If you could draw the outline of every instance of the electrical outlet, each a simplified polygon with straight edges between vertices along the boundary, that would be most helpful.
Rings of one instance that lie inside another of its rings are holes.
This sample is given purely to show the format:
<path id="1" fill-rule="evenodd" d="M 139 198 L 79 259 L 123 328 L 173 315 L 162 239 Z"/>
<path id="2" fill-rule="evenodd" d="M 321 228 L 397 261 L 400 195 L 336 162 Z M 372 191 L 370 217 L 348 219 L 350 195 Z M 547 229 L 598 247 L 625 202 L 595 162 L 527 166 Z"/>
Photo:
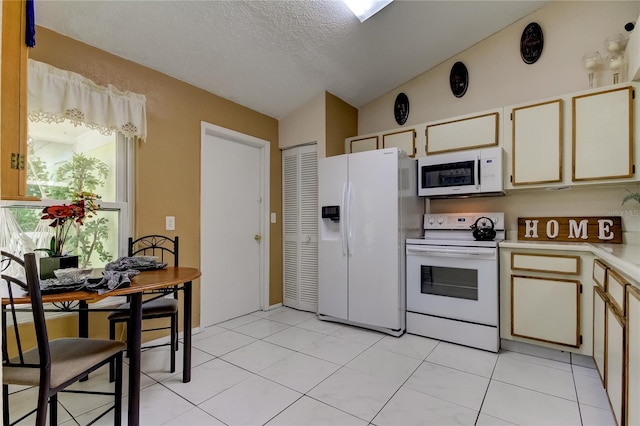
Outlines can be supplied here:
<path id="1" fill-rule="evenodd" d="M 165 230 L 175 230 L 175 217 L 173 216 L 166 216 L 165 221 Z"/>
<path id="2" fill-rule="evenodd" d="M 277 213 L 273 212 L 272 211 L 270 219 L 272 224 L 275 224 L 276 222 L 276 214 Z"/>

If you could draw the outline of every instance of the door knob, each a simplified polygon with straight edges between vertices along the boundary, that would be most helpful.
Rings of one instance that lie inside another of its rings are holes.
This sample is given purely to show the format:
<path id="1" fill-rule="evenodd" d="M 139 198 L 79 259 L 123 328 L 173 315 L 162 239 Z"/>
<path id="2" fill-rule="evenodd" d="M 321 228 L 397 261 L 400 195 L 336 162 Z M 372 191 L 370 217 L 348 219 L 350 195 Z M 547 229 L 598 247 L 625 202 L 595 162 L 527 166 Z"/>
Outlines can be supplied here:
<path id="1" fill-rule="evenodd" d="M 257 234 L 254 236 L 254 240 L 258 242 L 261 241 L 262 237 L 261 235 Z"/>

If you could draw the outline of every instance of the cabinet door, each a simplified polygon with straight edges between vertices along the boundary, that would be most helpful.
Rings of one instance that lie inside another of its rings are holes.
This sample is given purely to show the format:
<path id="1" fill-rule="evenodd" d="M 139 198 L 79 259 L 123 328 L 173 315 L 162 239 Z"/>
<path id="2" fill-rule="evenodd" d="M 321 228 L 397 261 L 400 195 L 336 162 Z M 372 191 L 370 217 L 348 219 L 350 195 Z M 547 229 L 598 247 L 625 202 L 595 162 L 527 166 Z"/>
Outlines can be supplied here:
<path id="1" fill-rule="evenodd" d="M 615 419 L 618 425 L 622 425 L 623 413 L 624 377 L 624 361 L 625 321 L 621 314 L 613 304 L 607 302 L 606 335 L 606 365 L 605 369 L 606 379 L 606 389 Z"/>
<path id="2" fill-rule="evenodd" d="M 401 149 L 410 157 L 415 157 L 416 152 L 415 143 L 415 131 L 413 128 L 405 130 L 384 134 L 382 136 L 382 149 L 386 148 L 397 147 Z"/>
<path id="3" fill-rule="evenodd" d="M 626 425 L 636 425 L 640 424 L 640 390 L 640 289 L 632 286 L 627 286 L 627 331 L 626 329 L 627 345 L 626 361 L 627 368 L 626 385 L 627 383 L 626 396 Z"/>
<path id="4" fill-rule="evenodd" d="M 511 275 L 511 335 L 557 344 L 578 348 L 580 344 L 580 313 L 579 309 L 580 281 L 528 276 Z"/>
<path id="5" fill-rule="evenodd" d="M 366 151 L 378 149 L 378 136 L 369 136 L 371 137 L 357 138 L 347 138 L 347 153 L 353 153 Z"/>
<path id="6" fill-rule="evenodd" d="M 593 271 L 592 276 L 595 283 L 600 286 L 601 289 L 605 291 L 607 290 L 607 282 L 606 280 L 608 267 L 599 259 L 595 259 L 593 265 Z"/>
<path id="7" fill-rule="evenodd" d="M 622 314 L 624 316 L 626 312 L 625 298 L 626 292 L 625 288 L 629 285 L 629 281 L 627 280 L 614 270 L 608 268 L 607 273 L 607 292 L 610 302 L 613 303 Z"/>
<path id="8" fill-rule="evenodd" d="M 1 83 L 0 92 L 2 93 L 0 114 L 1 130 L 0 138 L 1 142 L 1 191 L 2 199 L 20 199 L 26 197 L 26 151 L 27 129 L 27 64 L 28 50 L 24 42 L 24 32 L 26 17 L 25 1 L 2 1 L 2 42 Z"/>
<path id="9" fill-rule="evenodd" d="M 605 365 L 606 361 L 605 356 L 606 346 L 605 342 L 606 318 L 606 308 L 607 296 L 599 287 L 595 286 L 593 289 L 594 292 L 593 297 L 593 356 L 596 367 L 604 387 L 606 387 L 605 378 Z"/>
<path id="10" fill-rule="evenodd" d="M 426 136 L 427 155 L 482 147 L 497 146 L 499 142 L 498 135 L 498 123 L 499 113 L 495 112 L 482 115 L 457 119 L 431 124 L 427 124 L 425 132 Z"/>
<path id="11" fill-rule="evenodd" d="M 572 181 L 580 181 L 624 178 L 633 177 L 633 87 L 627 87 L 573 97 L 573 147 Z"/>
<path id="12" fill-rule="evenodd" d="M 562 178 L 562 100 L 558 99 L 549 102 L 514 108 L 511 115 L 512 123 L 512 173 L 511 179 L 513 186 L 561 182 Z"/>

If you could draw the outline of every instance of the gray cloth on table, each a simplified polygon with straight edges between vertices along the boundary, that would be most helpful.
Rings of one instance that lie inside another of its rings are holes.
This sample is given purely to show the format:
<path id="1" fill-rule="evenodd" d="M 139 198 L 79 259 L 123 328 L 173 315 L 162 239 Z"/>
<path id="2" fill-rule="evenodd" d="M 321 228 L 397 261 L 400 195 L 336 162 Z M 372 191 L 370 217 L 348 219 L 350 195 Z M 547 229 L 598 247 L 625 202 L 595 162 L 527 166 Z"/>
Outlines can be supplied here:
<path id="1" fill-rule="evenodd" d="M 106 264 L 105 267 L 105 271 L 119 271 L 136 270 L 159 269 L 166 267 L 167 263 L 159 263 L 156 256 L 132 256 L 130 257 L 121 257 L 116 260 Z"/>
<path id="2" fill-rule="evenodd" d="M 131 282 L 131 278 L 140 273 L 138 270 L 131 269 L 124 271 L 105 271 L 101 280 L 97 282 L 93 282 L 88 279 L 78 282 L 73 283 L 60 281 L 58 278 L 45 279 L 40 281 L 40 285 L 42 293 L 57 293 L 71 291 L 78 291 L 82 290 L 89 291 L 94 291 L 101 295 L 121 287 L 127 287 Z"/>
<path id="3" fill-rule="evenodd" d="M 95 284 L 88 281 L 85 282 L 85 288 L 90 291 L 97 291 L 99 294 L 103 294 L 121 287 L 130 285 L 132 276 L 139 275 L 140 271 L 134 269 L 130 269 L 125 271 L 105 270 L 101 281 Z"/>

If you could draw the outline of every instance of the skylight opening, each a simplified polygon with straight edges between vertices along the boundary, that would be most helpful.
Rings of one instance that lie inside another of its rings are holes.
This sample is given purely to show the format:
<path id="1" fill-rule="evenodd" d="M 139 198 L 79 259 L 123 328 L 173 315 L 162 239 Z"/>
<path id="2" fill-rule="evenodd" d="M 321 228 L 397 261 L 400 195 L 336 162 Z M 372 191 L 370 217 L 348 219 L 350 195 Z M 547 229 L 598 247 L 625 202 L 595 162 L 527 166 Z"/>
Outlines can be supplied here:
<path id="1" fill-rule="evenodd" d="M 344 2 L 362 23 L 363 22 L 381 10 L 394 0 L 343 0 Z"/>

